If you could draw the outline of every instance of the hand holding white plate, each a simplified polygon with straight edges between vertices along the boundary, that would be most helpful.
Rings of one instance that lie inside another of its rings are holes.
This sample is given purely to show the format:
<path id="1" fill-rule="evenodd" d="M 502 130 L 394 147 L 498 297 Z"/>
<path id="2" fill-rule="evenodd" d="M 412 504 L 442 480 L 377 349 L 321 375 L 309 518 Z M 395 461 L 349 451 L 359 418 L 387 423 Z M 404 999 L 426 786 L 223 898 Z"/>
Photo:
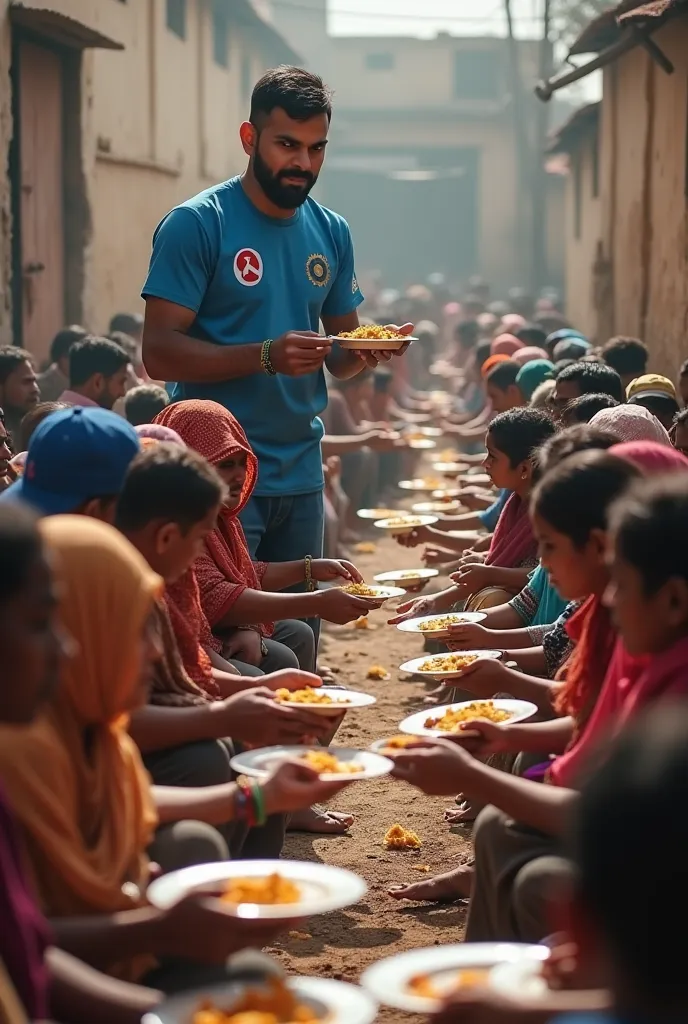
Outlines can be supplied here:
<path id="1" fill-rule="evenodd" d="M 405 596 L 405 591 L 399 587 L 363 584 L 348 584 L 340 588 L 347 593 L 355 596 L 359 596 L 371 604 L 374 602 L 376 607 L 381 607 L 387 600 Z M 362 590 L 363 586 L 365 591 Z"/>
<path id="2" fill-rule="evenodd" d="M 327 782 L 348 781 L 361 781 L 380 777 L 389 774 L 394 764 L 387 758 L 366 750 L 342 747 L 274 746 L 250 751 L 245 751 L 234 756 L 230 763 L 235 772 L 251 777 L 264 779 L 277 767 L 287 761 L 299 761 L 304 764 L 303 756 L 309 753 L 332 755 L 342 765 L 347 765 L 348 771 L 320 772 L 320 778 Z"/>
<path id="3" fill-rule="evenodd" d="M 530 702 L 520 700 L 503 698 L 495 698 L 489 701 L 465 701 L 423 710 L 407 717 L 399 725 L 399 732 L 410 735 L 428 737 L 436 739 L 460 733 L 459 723 L 452 729 L 442 729 L 436 724 L 449 712 L 463 712 L 470 708 L 471 714 L 466 717 L 465 721 L 481 717 L 479 710 L 473 710 L 475 706 L 489 704 L 497 711 L 505 713 L 506 717 L 502 719 L 504 724 L 511 724 L 528 719 L 538 712 L 537 706 Z"/>
<path id="4" fill-rule="evenodd" d="M 311 696 L 314 700 L 302 699 L 294 700 L 288 698 L 298 694 L 300 698 L 304 691 L 292 691 L 288 696 L 275 698 L 281 703 L 305 709 L 311 712 L 335 716 L 347 711 L 368 706 L 376 703 L 376 698 L 370 694 L 331 687 L 315 687 Z M 322 696 L 329 697 L 331 701 L 323 703 L 317 699 Z"/>
<path id="5" fill-rule="evenodd" d="M 348 906 L 360 900 L 367 891 L 367 884 L 362 878 L 352 872 L 324 864 L 287 860 L 248 860 L 197 865 L 164 875 L 152 882 L 147 891 L 147 898 L 154 907 L 165 910 L 187 895 L 213 887 L 228 889 L 232 880 L 266 880 L 276 876 L 293 884 L 298 890 L 297 901 L 286 903 L 234 903 L 221 900 L 223 909 L 234 916 L 254 920 L 269 919 L 296 920 Z"/>
<path id="6" fill-rule="evenodd" d="M 441 613 L 422 616 L 405 620 L 397 624 L 398 629 L 405 632 L 418 633 L 433 639 L 448 639 L 451 635 L 450 626 L 458 626 L 465 623 L 479 623 L 487 617 L 485 612 L 455 612 Z"/>
<path id="7" fill-rule="evenodd" d="M 382 584 L 395 584 L 405 591 L 418 591 L 427 585 L 430 579 L 439 575 L 439 570 L 432 568 L 420 568 L 416 569 L 391 571 L 379 574 L 374 577 L 375 582 Z"/>
<path id="8" fill-rule="evenodd" d="M 438 521 L 437 516 L 416 516 L 400 514 L 394 517 L 380 520 L 374 522 L 374 526 L 379 529 L 389 532 L 392 536 L 398 536 L 412 533 L 414 529 L 423 526 L 428 526 L 432 525 Z"/>
<path id="9" fill-rule="evenodd" d="M 500 660 L 502 652 L 498 650 L 476 650 L 425 656 L 411 660 L 398 667 L 400 671 L 415 675 L 422 675 L 435 679 L 456 679 L 463 675 L 468 666 L 479 660 Z M 445 667 L 441 667 L 441 662 L 445 662 Z"/>

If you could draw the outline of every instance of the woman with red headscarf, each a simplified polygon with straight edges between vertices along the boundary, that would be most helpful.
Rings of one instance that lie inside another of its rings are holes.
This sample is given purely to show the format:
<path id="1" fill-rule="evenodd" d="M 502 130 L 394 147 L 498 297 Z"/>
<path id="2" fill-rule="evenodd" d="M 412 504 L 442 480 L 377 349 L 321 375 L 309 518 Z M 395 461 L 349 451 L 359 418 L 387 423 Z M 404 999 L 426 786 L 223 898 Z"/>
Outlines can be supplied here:
<path id="1" fill-rule="evenodd" d="M 239 518 L 254 489 L 258 474 L 258 462 L 238 421 L 227 409 L 211 401 L 193 400 L 167 406 L 154 421 L 176 431 L 187 446 L 199 452 L 217 469 L 228 487 L 227 497 L 215 530 L 206 540 L 205 549 L 194 565 L 202 607 L 218 647 L 226 657 L 236 661 L 243 674 L 259 674 L 297 665 L 308 672 L 315 669 L 315 640 L 310 626 L 299 619 L 322 618 L 343 624 L 370 610 L 367 600 L 347 594 L 339 587 L 317 590 L 317 582 L 359 582 L 363 577 L 351 563 L 330 559 L 310 559 L 277 563 L 252 562 Z M 282 592 L 306 584 L 307 593 Z M 169 591 L 174 601 L 176 594 L 174 587 Z M 187 579 L 176 587 L 187 586 Z"/>

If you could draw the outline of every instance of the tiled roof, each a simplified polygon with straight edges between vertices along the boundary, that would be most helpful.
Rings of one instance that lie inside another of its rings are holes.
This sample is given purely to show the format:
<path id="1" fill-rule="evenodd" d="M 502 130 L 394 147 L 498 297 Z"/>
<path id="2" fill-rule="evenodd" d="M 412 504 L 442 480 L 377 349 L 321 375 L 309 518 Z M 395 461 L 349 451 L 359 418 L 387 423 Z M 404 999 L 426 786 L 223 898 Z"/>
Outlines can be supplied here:
<path id="1" fill-rule="evenodd" d="M 605 11 L 589 23 L 571 47 L 570 55 L 577 55 L 601 51 L 614 44 L 620 37 L 621 27 L 661 18 L 676 11 L 678 8 L 685 7 L 688 14 L 688 0 L 652 0 L 644 4 L 638 4 L 637 0 L 622 0 L 616 5 Z"/>

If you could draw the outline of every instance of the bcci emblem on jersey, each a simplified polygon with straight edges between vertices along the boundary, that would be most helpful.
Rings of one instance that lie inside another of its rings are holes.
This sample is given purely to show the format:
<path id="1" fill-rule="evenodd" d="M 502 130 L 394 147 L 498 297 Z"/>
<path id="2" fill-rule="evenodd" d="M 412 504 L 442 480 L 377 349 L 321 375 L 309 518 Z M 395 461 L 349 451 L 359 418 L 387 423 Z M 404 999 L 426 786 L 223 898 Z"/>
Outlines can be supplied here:
<path id="1" fill-rule="evenodd" d="M 306 274 L 310 282 L 317 287 L 323 287 L 328 284 L 331 274 L 329 263 L 324 255 L 320 254 L 311 254 L 306 263 Z"/>

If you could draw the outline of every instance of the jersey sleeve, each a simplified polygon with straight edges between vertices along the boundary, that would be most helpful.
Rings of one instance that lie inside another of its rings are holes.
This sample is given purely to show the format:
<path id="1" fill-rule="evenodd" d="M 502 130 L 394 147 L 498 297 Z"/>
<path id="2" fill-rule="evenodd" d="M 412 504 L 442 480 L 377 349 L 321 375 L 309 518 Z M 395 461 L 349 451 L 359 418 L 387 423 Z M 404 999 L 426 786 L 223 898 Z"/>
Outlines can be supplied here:
<path id="1" fill-rule="evenodd" d="M 213 244 L 210 233 L 201 217 L 194 211 L 185 207 L 179 207 L 168 214 L 156 229 L 148 275 L 142 291 L 143 299 L 151 297 L 162 299 L 184 307 L 197 313 L 214 272 L 217 259 L 217 246 Z"/>
<path id="2" fill-rule="evenodd" d="M 340 236 L 338 248 L 339 254 L 338 269 L 331 288 L 323 306 L 322 313 L 326 316 L 343 316 L 355 310 L 364 300 L 356 278 L 353 243 L 348 225 L 343 219 L 339 222 Z"/>

